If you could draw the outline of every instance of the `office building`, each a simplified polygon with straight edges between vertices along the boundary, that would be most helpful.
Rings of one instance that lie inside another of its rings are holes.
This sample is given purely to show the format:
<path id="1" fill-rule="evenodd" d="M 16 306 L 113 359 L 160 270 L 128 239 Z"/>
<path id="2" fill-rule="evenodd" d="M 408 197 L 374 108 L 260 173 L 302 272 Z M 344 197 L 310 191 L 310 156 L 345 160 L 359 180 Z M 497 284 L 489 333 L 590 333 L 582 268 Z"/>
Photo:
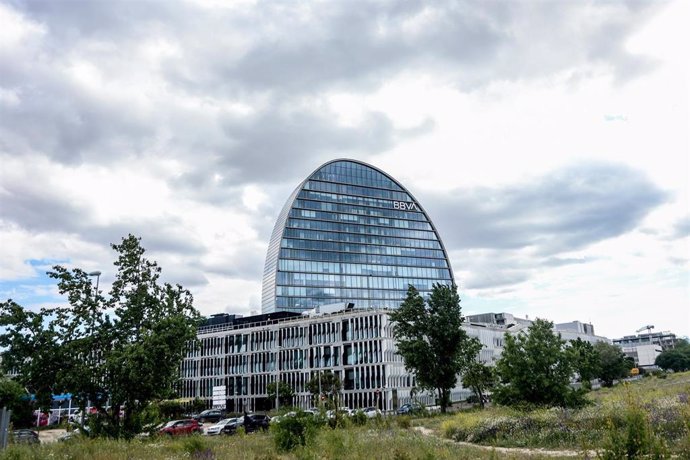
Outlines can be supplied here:
<path id="1" fill-rule="evenodd" d="M 434 282 L 453 284 L 454 280 L 449 260 L 441 240 L 429 217 L 420 204 L 402 185 L 379 169 L 356 160 L 336 160 L 324 164 L 310 175 L 293 191 L 279 215 L 270 240 L 265 265 L 262 290 L 262 313 L 281 311 L 301 312 L 325 304 L 352 302 L 360 308 L 397 308 L 405 297 L 408 285 L 413 285 L 424 295 L 430 291 Z"/>

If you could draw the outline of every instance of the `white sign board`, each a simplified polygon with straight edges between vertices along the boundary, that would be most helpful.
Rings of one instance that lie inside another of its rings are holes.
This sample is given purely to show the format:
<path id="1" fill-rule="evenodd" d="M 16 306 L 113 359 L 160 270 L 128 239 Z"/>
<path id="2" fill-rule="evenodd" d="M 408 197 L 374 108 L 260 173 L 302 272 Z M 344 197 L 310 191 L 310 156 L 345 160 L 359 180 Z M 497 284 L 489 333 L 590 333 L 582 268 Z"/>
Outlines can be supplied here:
<path id="1" fill-rule="evenodd" d="M 226 385 L 220 386 L 214 386 L 212 389 L 212 394 L 213 406 L 214 408 L 219 407 L 226 407 Z"/>

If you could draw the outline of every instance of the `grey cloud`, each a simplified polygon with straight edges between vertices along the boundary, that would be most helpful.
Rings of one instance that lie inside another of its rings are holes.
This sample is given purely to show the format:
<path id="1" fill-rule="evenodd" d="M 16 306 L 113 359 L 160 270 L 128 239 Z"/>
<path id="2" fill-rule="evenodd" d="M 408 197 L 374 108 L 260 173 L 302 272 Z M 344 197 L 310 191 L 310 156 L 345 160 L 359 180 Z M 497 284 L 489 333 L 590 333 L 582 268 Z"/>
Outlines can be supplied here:
<path id="1" fill-rule="evenodd" d="M 53 189 L 46 183 L 27 182 L 6 180 L 2 185 L 3 197 L 0 209 L 0 220 L 14 223 L 30 232 L 38 233 L 53 232 L 68 234 L 77 233 L 85 240 L 105 246 L 111 243 L 119 243 L 129 232 L 142 238 L 146 248 L 153 251 L 197 255 L 204 252 L 206 248 L 186 231 L 180 216 L 164 215 L 142 219 L 133 219 L 122 221 L 104 226 L 93 222 L 90 216 L 91 210 L 78 205 L 68 199 L 62 191 Z"/>
<path id="2" fill-rule="evenodd" d="M 529 183 L 519 184 L 500 189 L 481 188 L 471 189 L 458 189 L 446 196 L 429 198 L 429 213 L 439 229 L 446 245 L 452 248 L 495 248 L 508 249 L 531 248 L 543 256 L 551 256 L 562 252 L 580 249 L 596 242 L 621 235 L 634 229 L 646 214 L 669 198 L 667 194 L 652 183 L 641 173 L 623 166 L 603 164 L 579 165 L 556 171 L 548 176 L 537 178 Z"/>
<path id="3" fill-rule="evenodd" d="M 320 163 L 340 154 L 361 151 L 376 153 L 388 149 L 393 143 L 394 130 L 391 122 L 385 115 L 378 113 L 370 113 L 359 125 L 352 127 L 337 126 L 327 115 L 302 112 L 287 114 L 263 113 L 253 119 L 241 118 L 226 118 L 221 122 L 232 146 L 218 161 L 225 171 L 233 171 L 235 177 L 255 181 L 270 181 L 303 173 L 306 164 Z"/>
<path id="4" fill-rule="evenodd" d="M 677 221 L 675 225 L 674 224 L 673 235 L 672 233 L 673 238 L 684 238 L 690 235 L 690 216 L 686 216 L 681 219 Z"/>
<path id="5" fill-rule="evenodd" d="M 608 63 L 614 71 L 623 74 L 645 62 L 624 50 L 625 39 L 655 8 L 643 3 L 610 3 L 594 5 L 454 2 L 359 2 L 356 8 L 337 2 L 304 4 L 297 8 L 282 2 L 264 2 L 254 8 L 204 9 L 190 3 L 159 2 L 17 1 L 10 3 L 30 20 L 43 25 L 47 33 L 25 49 L 21 43 L 13 58 L 0 59 L 0 86 L 19 95 L 18 104 L 0 105 L 0 149 L 13 155 L 40 152 L 62 163 L 92 162 L 106 164 L 127 155 L 164 155 L 181 161 L 188 170 L 175 184 L 203 199 L 219 202 L 232 198 L 234 185 L 295 177 L 306 165 L 339 155 L 351 156 L 353 152 L 379 153 L 412 136 L 422 135 L 434 128 L 431 118 L 408 130 L 396 130 L 384 115 L 372 112 L 358 127 L 338 126 L 330 112 L 298 110 L 305 97 L 318 97 L 333 89 L 353 93 L 372 90 L 400 74 L 418 70 L 445 75 L 463 88 L 474 88 L 498 80 L 539 77 L 594 62 Z M 140 71 L 172 96 L 141 94 L 143 107 L 128 99 L 112 100 L 102 94 L 86 92 L 63 71 L 74 59 L 93 64 L 102 74 L 107 87 L 122 90 L 130 75 Z M 167 41 L 178 51 L 152 65 L 140 48 L 145 41 Z M 252 107 L 256 115 L 243 118 L 224 114 L 218 107 L 237 103 Z M 175 97 L 185 98 L 190 94 L 209 105 L 208 113 L 179 103 Z M 228 179 L 211 187 L 204 179 L 218 170 Z"/>
<path id="6" fill-rule="evenodd" d="M 186 289 L 191 289 L 197 287 L 201 287 L 209 284 L 208 280 L 201 269 L 190 264 L 179 264 L 160 262 L 159 260 L 159 264 L 162 268 L 161 279 L 166 282 L 173 284 L 179 284 Z"/>
<path id="7" fill-rule="evenodd" d="M 638 2 L 589 5 L 539 2 L 538 6 L 524 3 L 430 2 L 358 2 L 357 9 L 346 3 L 313 4 L 300 9 L 285 8 L 284 4 L 262 4 L 261 19 L 251 14 L 243 19 L 255 21 L 261 38 L 247 43 L 242 53 L 229 46 L 204 47 L 198 40 L 186 50 L 185 59 L 169 61 L 167 69 L 170 80 L 191 92 L 215 91 L 235 95 L 248 91 L 293 93 L 309 93 L 344 87 L 365 90 L 377 87 L 399 72 L 421 69 L 455 75 L 458 87 L 473 88 L 495 81 L 540 77 L 590 64 L 606 64 L 622 81 L 652 67 L 646 58 L 630 54 L 625 47 L 627 36 L 659 6 Z"/>
<path id="8" fill-rule="evenodd" d="M 522 270 L 496 269 L 499 267 L 490 267 L 490 270 L 477 272 L 473 271 L 470 275 L 463 283 L 466 289 L 483 289 L 504 287 L 521 283 L 530 279 L 530 272 Z"/>
<path id="9" fill-rule="evenodd" d="M 652 183 L 641 173 L 623 166 L 596 163 L 571 166 L 534 179 L 528 183 L 515 184 L 504 188 L 458 189 L 444 196 L 419 196 L 451 255 L 454 269 L 464 277 L 458 280 L 466 288 L 483 290 L 508 289 L 512 286 L 532 279 L 541 269 L 555 269 L 568 265 L 589 263 L 596 259 L 573 258 L 568 253 L 636 229 L 647 214 L 671 197 Z"/>
<path id="10" fill-rule="evenodd" d="M 226 276 L 235 279 L 240 279 L 252 281 L 260 280 L 262 276 L 266 247 L 259 247 L 252 245 L 242 245 L 237 247 L 235 251 L 224 260 L 220 262 L 208 263 L 202 263 L 201 265 L 204 270 L 213 273 Z"/>

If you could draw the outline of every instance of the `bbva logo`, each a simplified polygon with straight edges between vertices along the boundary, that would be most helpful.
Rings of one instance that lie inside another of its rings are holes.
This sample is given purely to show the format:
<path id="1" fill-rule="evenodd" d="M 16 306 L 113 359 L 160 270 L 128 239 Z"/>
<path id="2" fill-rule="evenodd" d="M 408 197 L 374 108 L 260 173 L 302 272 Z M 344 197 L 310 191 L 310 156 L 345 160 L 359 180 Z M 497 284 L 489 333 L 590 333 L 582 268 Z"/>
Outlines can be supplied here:
<path id="1" fill-rule="evenodd" d="M 394 209 L 407 210 L 418 210 L 417 205 L 413 202 L 407 202 L 393 201 L 393 205 Z"/>

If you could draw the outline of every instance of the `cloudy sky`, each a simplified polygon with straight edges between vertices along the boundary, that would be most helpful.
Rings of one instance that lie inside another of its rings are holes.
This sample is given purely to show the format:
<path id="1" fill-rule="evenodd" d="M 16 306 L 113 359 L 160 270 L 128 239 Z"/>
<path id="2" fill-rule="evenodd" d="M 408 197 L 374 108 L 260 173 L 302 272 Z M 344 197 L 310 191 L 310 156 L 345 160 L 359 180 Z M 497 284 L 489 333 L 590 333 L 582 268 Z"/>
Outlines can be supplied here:
<path id="1" fill-rule="evenodd" d="M 126 1 L 47 1 L 0 0 L 0 295 L 30 308 L 64 303 L 45 271 L 54 263 L 102 271 L 101 286 L 107 290 L 114 277 L 112 243 L 131 233 L 141 237 L 150 258 L 160 262 L 165 279 L 191 289 L 201 313 L 260 311 L 261 277 L 268 241 L 276 216 L 293 188 L 322 163 L 334 158 L 355 158 L 379 167 L 404 184 L 425 207 L 449 250 L 466 313 L 507 311 L 519 316 L 592 322 L 597 333 L 614 339 L 647 325 L 690 336 L 690 254 L 688 106 L 688 2 L 580 2 L 536 1 L 504 2 L 327 1 L 323 2 Z"/>

